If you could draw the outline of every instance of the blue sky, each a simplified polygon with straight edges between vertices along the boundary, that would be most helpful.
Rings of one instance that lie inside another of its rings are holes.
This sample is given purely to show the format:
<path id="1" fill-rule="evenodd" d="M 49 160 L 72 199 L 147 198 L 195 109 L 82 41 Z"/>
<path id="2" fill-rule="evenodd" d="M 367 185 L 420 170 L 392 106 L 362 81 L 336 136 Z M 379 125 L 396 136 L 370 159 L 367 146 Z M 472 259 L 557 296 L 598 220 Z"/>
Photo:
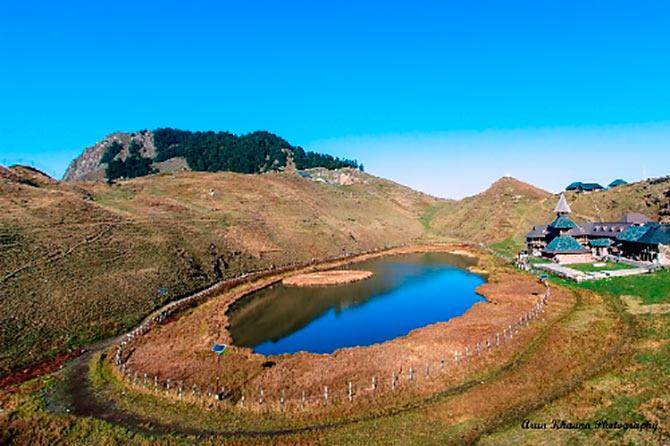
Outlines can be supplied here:
<path id="1" fill-rule="evenodd" d="M 266 128 L 304 147 L 359 159 L 369 171 L 440 196 L 457 197 L 474 193 L 506 173 L 555 191 L 574 178 L 607 182 L 614 177 L 637 178 L 670 174 L 670 3 L 661 1 L 395 2 L 188 1 L 84 1 L 36 2 L 28 0 L 0 3 L 0 164 L 31 163 L 57 177 L 81 150 L 111 132 L 170 126 L 187 129 L 227 130 L 240 133 Z"/>

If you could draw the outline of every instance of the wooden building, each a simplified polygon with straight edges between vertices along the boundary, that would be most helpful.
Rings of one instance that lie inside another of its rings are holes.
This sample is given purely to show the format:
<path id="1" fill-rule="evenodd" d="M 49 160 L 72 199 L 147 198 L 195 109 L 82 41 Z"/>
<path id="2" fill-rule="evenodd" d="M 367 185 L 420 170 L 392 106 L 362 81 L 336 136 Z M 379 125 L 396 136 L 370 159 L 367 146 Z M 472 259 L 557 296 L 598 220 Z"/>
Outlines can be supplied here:
<path id="1" fill-rule="evenodd" d="M 661 225 L 652 221 L 641 213 L 627 213 L 618 222 L 594 222 L 577 224 L 570 217 L 571 209 L 562 193 L 555 208 L 556 218 L 549 225 L 534 225 L 526 237 L 528 254 L 532 256 L 542 256 L 561 263 L 579 263 L 590 262 L 594 259 L 603 259 L 612 254 L 644 261 L 657 261 L 665 265 L 668 261 L 665 247 L 670 246 L 666 229 L 670 225 Z"/>

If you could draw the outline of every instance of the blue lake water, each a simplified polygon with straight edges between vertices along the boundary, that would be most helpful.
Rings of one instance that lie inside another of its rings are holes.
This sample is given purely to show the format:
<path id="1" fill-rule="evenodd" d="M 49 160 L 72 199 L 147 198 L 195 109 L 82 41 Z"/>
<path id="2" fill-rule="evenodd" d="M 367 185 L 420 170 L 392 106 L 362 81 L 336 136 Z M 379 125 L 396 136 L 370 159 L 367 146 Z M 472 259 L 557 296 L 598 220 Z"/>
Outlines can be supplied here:
<path id="1" fill-rule="evenodd" d="M 384 257 L 354 264 L 342 269 L 360 269 L 372 271 L 374 275 L 368 280 L 340 286 L 316 287 L 287 287 L 277 284 L 247 296 L 229 311 L 230 331 L 235 345 L 250 347 L 256 352 L 268 355 L 304 351 L 319 353 L 330 353 L 341 347 L 363 346 L 386 341 L 407 334 L 413 329 L 453 318 L 466 312 L 475 302 L 484 301 L 474 290 L 485 281 L 481 276 L 468 272 L 466 268 L 474 263 L 471 259 L 444 253 L 424 253 Z"/>

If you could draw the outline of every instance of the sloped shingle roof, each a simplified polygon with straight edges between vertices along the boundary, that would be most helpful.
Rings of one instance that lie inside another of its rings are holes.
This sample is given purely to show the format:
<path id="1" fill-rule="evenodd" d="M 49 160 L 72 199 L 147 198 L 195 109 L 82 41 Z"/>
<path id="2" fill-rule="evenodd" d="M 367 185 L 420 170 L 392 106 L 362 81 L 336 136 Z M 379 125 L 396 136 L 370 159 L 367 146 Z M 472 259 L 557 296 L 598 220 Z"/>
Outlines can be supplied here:
<path id="1" fill-rule="evenodd" d="M 619 186 L 628 184 L 625 180 L 621 179 L 616 179 L 609 184 L 608 187 L 611 188 Z"/>
<path id="2" fill-rule="evenodd" d="M 617 238 L 618 241 L 636 242 L 644 235 L 650 230 L 649 226 L 629 226 L 626 230 L 618 235 Z"/>
<path id="3" fill-rule="evenodd" d="M 582 183 L 581 185 L 581 189 L 584 190 L 588 191 L 595 190 L 604 189 L 600 184 L 596 183 Z"/>
<path id="4" fill-rule="evenodd" d="M 583 252 L 588 251 L 572 237 L 570 236 L 557 236 L 546 246 L 545 251 L 553 253 L 572 253 Z"/>
<path id="5" fill-rule="evenodd" d="M 554 212 L 559 213 L 571 213 L 571 209 L 563 193 L 561 193 L 559 200 L 554 210 Z"/>
<path id="6" fill-rule="evenodd" d="M 604 189 L 600 184 L 596 183 L 572 182 L 567 188 L 566 186 L 566 190 L 570 191 L 571 190 L 576 190 L 591 191 L 595 190 Z"/>
<path id="7" fill-rule="evenodd" d="M 619 221 L 623 223 L 640 224 L 644 224 L 651 221 L 648 217 L 643 214 L 634 212 L 630 212 L 623 215 L 623 216 Z"/>
<path id="8" fill-rule="evenodd" d="M 596 237 L 603 238 L 601 237 L 614 238 L 616 237 L 621 233 L 630 225 L 629 223 L 599 222 L 594 222 L 592 223 L 585 223 L 580 225 L 584 232 L 584 235 L 591 237 Z M 570 235 L 576 235 L 571 233 Z"/>
<path id="9" fill-rule="evenodd" d="M 657 244 L 670 245 L 670 224 L 657 224 L 650 226 L 649 230 L 636 241 L 639 243 L 657 245 Z"/>
<path id="10" fill-rule="evenodd" d="M 593 239 L 589 241 L 589 244 L 594 247 L 606 247 L 611 245 L 612 241 L 610 239 L 604 238 L 600 238 L 602 239 Z"/>
<path id="11" fill-rule="evenodd" d="M 534 225 L 531 230 L 526 236 L 527 239 L 538 238 L 544 238 L 547 234 L 548 233 L 547 229 L 548 225 Z"/>
<path id="12" fill-rule="evenodd" d="M 556 229 L 572 229 L 576 227 L 577 226 L 569 217 L 562 215 L 556 218 L 549 226 Z"/>

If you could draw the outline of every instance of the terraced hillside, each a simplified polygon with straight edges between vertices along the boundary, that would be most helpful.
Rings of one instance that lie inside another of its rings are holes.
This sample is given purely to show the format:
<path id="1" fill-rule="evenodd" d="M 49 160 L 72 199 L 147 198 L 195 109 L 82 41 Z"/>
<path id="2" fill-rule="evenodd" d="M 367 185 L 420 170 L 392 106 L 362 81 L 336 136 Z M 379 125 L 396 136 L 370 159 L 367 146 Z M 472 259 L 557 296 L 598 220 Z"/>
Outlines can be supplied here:
<path id="1" fill-rule="evenodd" d="M 222 279 L 250 271 L 404 243 L 422 236 L 424 228 L 419 218 L 439 200 L 389 181 L 347 168 L 351 184 L 346 186 L 306 179 L 290 173 L 270 173 L 259 175 L 184 172 L 154 175 L 109 185 L 98 183 L 62 183 L 29 169 L 17 167 L 0 171 L 0 301 L 0 374 L 121 331 L 164 302 Z"/>

